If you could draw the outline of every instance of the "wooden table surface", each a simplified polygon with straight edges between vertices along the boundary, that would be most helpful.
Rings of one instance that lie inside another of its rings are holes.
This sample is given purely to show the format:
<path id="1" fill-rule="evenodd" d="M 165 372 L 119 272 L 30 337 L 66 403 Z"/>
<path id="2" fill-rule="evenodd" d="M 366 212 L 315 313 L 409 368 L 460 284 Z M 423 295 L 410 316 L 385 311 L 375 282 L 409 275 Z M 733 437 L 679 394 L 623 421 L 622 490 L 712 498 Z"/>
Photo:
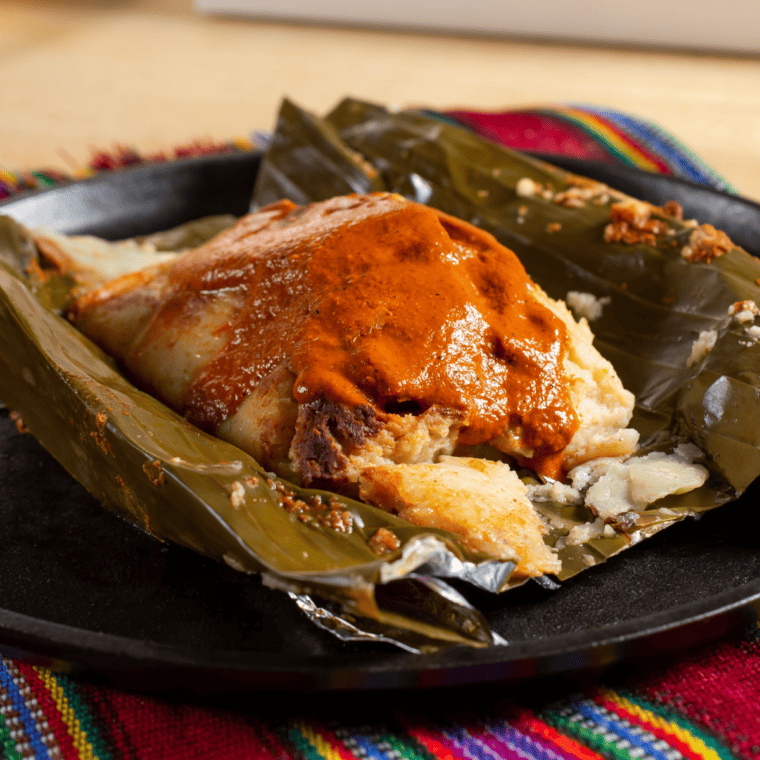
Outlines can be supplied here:
<path id="1" fill-rule="evenodd" d="M 146 153 L 199 139 L 225 140 L 271 127 L 283 95 L 321 114 L 346 95 L 398 106 L 467 107 L 484 110 L 569 102 L 604 105 L 655 121 L 682 141 L 747 197 L 760 201 L 760 58 L 691 52 L 673 52 L 547 42 L 326 27 L 201 16 L 193 11 L 188 0 L 7 0 L 0 5 L 0 169 L 56 168 L 70 171 L 86 162 L 92 150 L 126 143 Z"/>

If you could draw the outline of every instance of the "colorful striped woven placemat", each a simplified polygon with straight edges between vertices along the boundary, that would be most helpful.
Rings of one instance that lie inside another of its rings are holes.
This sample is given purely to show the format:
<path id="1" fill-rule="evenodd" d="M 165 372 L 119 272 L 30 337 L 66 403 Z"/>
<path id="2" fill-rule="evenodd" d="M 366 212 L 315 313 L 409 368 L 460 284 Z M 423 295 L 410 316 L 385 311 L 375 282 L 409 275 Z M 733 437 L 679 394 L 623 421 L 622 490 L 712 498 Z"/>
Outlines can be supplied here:
<path id="1" fill-rule="evenodd" d="M 22 662 L 0 658 L 0 743 L 5 758 L 172 760 L 210 758 L 232 760 L 487 760 L 495 758 L 538 760 L 718 760 L 760 758 L 760 637 L 756 628 L 674 661 L 665 670 L 642 673 L 621 683 L 599 683 L 583 691 L 539 705 L 521 703 L 522 690 L 485 684 L 475 697 L 468 691 L 466 708 L 459 707 L 456 690 L 400 697 L 377 694 L 351 696 L 354 706 L 347 709 L 345 695 L 321 695 L 316 699 L 273 700 L 279 708 L 271 708 L 271 695 L 240 697 L 240 707 L 201 705 L 190 700 L 138 694 L 57 673 Z"/>
<path id="2" fill-rule="evenodd" d="M 310 702 L 302 698 L 262 705 L 255 694 L 224 705 L 183 698 L 140 694 L 37 667 L 23 661 L 0 657 L 0 746 L 4 758 L 171 760 L 202 758 L 265 760 L 466 760 L 501 758 L 548 760 L 672 760 L 760 758 L 760 636 L 754 627 L 674 660 L 667 667 L 639 673 L 622 681 L 605 678 L 583 691 L 547 701 L 526 689 L 484 685 L 473 699 L 468 690 L 466 708 L 458 705 L 459 690 L 422 693 L 406 699 L 383 694 L 357 695 L 350 710 L 342 695 L 324 695 Z M 676 139 L 649 122 L 606 109 L 579 105 L 492 113 L 458 110 L 434 115 L 462 123 L 485 136 L 516 148 L 626 164 L 731 191 L 730 186 Z M 68 175 L 51 171 L 0 171 L 0 198 L 142 163 L 213 153 L 257 149 L 265 138 L 259 137 L 220 144 L 200 142 L 158 155 L 145 155 L 121 146 L 94 156 L 87 166 Z"/>

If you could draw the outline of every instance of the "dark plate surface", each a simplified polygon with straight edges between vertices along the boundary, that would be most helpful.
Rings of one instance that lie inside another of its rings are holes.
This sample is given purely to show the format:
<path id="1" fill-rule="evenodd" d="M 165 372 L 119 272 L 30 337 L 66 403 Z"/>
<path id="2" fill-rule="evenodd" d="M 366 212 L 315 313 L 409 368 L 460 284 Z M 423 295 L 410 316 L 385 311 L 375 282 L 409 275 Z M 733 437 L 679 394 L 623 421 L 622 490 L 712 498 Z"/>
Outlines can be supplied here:
<path id="1" fill-rule="evenodd" d="M 0 565 L 0 652 L 44 662 L 60 660 L 139 688 L 178 686 L 216 690 L 247 688 L 318 689 L 366 689 L 471 684 L 499 679 L 515 681 L 543 674 L 596 669 L 627 658 L 637 662 L 719 636 L 754 615 L 751 607 L 760 597 L 760 551 L 757 542 L 757 504 L 760 492 L 755 484 L 739 501 L 709 513 L 700 521 L 684 522 L 549 592 L 531 584 L 501 597 L 467 592 L 508 645 L 482 650 L 455 648 L 433 655 L 412 655 L 381 644 L 346 644 L 313 626 L 283 594 L 265 588 L 254 579 L 180 548 L 161 544 L 104 510 L 29 435 L 20 435 L 5 411 L 0 418 L 0 521 L 3 543 Z M 88 232 L 114 238 L 147 233 L 209 214 L 246 211 L 258 162 L 256 155 L 231 155 L 137 168 L 0 203 L 0 210 L 29 225 L 53 227 L 69 233 Z M 660 203 L 672 198 L 681 201 L 686 213 L 726 230 L 736 242 L 760 254 L 760 205 L 690 184 L 621 167 L 562 160 L 566 168 L 597 177 L 632 194 Z"/>

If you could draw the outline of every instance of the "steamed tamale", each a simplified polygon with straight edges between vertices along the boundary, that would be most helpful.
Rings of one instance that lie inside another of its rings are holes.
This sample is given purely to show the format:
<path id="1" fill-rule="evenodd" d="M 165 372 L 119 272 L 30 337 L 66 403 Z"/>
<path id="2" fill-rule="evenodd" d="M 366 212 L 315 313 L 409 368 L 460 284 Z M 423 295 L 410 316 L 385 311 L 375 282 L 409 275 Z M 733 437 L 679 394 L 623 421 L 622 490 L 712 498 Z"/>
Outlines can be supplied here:
<path id="1" fill-rule="evenodd" d="M 609 364 L 595 351 L 587 324 L 576 322 L 564 306 L 547 297 L 527 276 L 519 260 L 493 237 L 460 220 L 392 194 L 347 195 L 300 208 L 284 200 L 255 211 L 206 244 L 174 260 L 123 277 L 80 295 L 68 312 L 75 325 L 123 363 L 133 378 L 198 426 L 239 446 L 270 470 L 303 484 L 350 491 L 360 480 L 370 478 L 369 502 L 396 512 L 384 482 L 397 476 L 395 466 L 432 463 L 464 446 L 489 445 L 542 475 L 556 478 L 590 458 L 630 455 L 637 441 L 636 431 L 625 429 L 634 403 Z M 488 555 L 517 561 L 520 576 L 559 571 L 560 565 L 542 539 L 543 527 L 519 481 L 493 478 L 492 505 L 478 505 L 479 517 L 468 516 L 476 506 L 460 499 L 460 518 L 438 519 L 446 493 L 432 481 L 418 492 L 421 510 L 403 512 L 412 523 L 446 528 Z M 520 506 L 521 517 L 512 508 L 493 518 L 505 500 Z M 532 540 L 512 541 L 523 534 L 526 521 L 532 522 Z M 432 469 L 443 476 L 451 471 L 443 464 Z"/>
<path id="2" fill-rule="evenodd" d="M 264 160 L 255 196 L 257 208 L 286 196 L 303 205 L 339 194 L 381 190 L 401 194 L 477 224 L 516 252 L 530 275 L 557 302 L 570 291 L 594 294 L 605 306 L 593 326 L 598 348 L 636 395 L 633 423 L 648 448 L 673 449 L 684 439 L 697 443 L 712 477 L 691 494 L 669 496 L 632 515 L 621 513 L 614 536 L 594 529 L 598 519 L 586 507 L 568 502 L 554 482 L 534 503 L 550 525 L 549 542 L 556 547 L 568 577 L 688 514 L 697 514 L 737 495 L 760 471 L 760 428 L 753 416 L 758 346 L 747 325 L 736 325 L 727 309 L 732 304 L 758 300 L 758 263 L 732 246 L 673 218 L 670 209 L 647 207 L 645 220 L 632 216 L 634 235 L 615 238 L 612 204 L 626 200 L 611 190 L 494 146 L 464 131 L 417 113 L 391 113 L 379 106 L 347 100 L 325 119 L 317 119 L 285 103 L 276 136 Z M 354 501 L 283 484 L 267 475 L 242 450 L 206 436 L 130 386 L 102 354 L 31 301 L 15 277 L 3 275 L 4 361 L 2 395 L 75 476 L 102 499 L 155 533 L 248 569 L 262 569 L 272 585 L 329 596 L 353 612 L 376 617 L 388 624 L 440 638 L 486 642 L 488 636 L 472 635 L 474 617 L 455 623 L 435 617 L 429 604 L 425 619 L 378 608 L 373 593 L 375 583 L 394 583 L 419 566 L 432 575 L 454 575 L 496 590 L 511 585 L 504 573 L 480 572 L 484 558 L 442 530 L 415 528 L 388 514 Z M 31 272 L 26 243 L 17 261 L 32 274 L 24 280 L 46 305 L 62 303 L 63 278 Z M 692 347 L 702 332 L 716 333 L 712 349 L 689 366 Z M 721 256 L 689 260 L 680 253 L 691 243 L 694 251 L 709 247 Z M 353 515 L 351 534 L 329 527 L 342 522 L 341 509 Z M 285 510 L 301 499 L 307 509 Z M 429 603 L 438 593 L 427 587 Z"/>

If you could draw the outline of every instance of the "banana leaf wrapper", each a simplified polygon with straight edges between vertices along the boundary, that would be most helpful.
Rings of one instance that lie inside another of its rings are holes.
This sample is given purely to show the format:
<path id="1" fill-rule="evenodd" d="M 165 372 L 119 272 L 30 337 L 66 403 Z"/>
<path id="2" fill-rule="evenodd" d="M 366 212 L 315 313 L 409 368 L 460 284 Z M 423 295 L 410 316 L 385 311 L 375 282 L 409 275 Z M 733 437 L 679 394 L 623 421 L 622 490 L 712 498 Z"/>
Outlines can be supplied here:
<path id="1" fill-rule="evenodd" d="M 18 226 L 6 219 L 0 231 L 1 398 L 70 472 L 108 506 L 162 540 L 173 541 L 249 572 L 261 572 L 268 584 L 289 591 L 311 618 L 342 637 L 387 640 L 416 652 L 458 643 L 480 646 L 497 643 L 481 615 L 441 578 L 454 577 L 494 592 L 510 588 L 512 566 L 467 551 L 456 538 L 441 531 L 416 528 L 372 507 L 330 494 L 295 487 L 268 475 L 241 450 L 204 434 L 126 381 L 112 361 L 57 315 L 70 296 L 72 281 L 40 271 L 34 245 Z M 709 266 L 686 264 L 672 247 L 608 245 L 600 241 L 610 210 L 606 207 L 566 208 L 542 199 L 517 197 L 514 186 L 525 176 L 558 190 L 578 182 L 572 175 L 490 144 L 460 129 L 415 113 L 392 114 L 379 106 L 348 100 L 322 120 L 286 102 L 258 180 L 254 206 L 284 197 L 302 203 L 348 192 L 391 189 L 487 228 L 520 255 L 530 274 L 556 299 L 572 289 L 614 296 L 594 328 L 599 349 L 612 360 L 627 387 L 637 394 L 636 422 L 647 444 L 671 449 L 676 441 L 693 440 L 708 456 L 712 477 L 701 490 L 659 502 L 618 535 L 560 549 L 565 579 L 678 520 L 736 497 L 760 471 L 758 426 L 750 403 L 757 390 L 757 347 L 744 345 L 743 331 L 731 327 L 726 304 L 757 296 L 758 264 L 742 251 L 732 251 Z M 593 520 L 586 508 L 538 503 L 552 526 L 550 542 L 560 541 L 570 528 Z M 200 243 L 220 226 L 204 221 L 153 240 L 162 249 Z M 704 329 L 717 329 L 721 337 L 703 365 L 685 369 L 692 341 Z M 376 556 L 370 540 L 380 527 L 393 531 L 402 546 L 384 558 Z M 691 231 L 685 225 L 677 238 L 684 243 Z M 232 496 L 244 488 L 242 504 Z M 559 222 L 562 235 L 548 231 Z M 351 531 L 335 529 L 348 521 Z"/>
<path id="2" fill-rule="evenodd" d="M 610 222 L 610 205 L 624 197 L 596 183 L 480 138 L 464 128 L 416 111 L 393 112 L 379 105 L 348 98 L 322 119 L 285 100 L 282 105 L 276 130 L 261 166 L 251 205 L 256 208 L 286 196 L 301 204 L 349 192 L 393 191 L 466 220 L 486 230 L 517 253 L 531 277 L 555 299 L 564 299 L 569 291 L 587 292 L 610 300 L 592 326 L 597 349 L 612 362 L 624 384 L 637 397 L 632 425 L 640 431 L 640 456 L 654 450 L 670 452 L 680 443 L 691 442 L 704 452 L 710 477 L 701 489 L 661 499 L 642 512 L 621 516 L 614 536 L 600 536 L 573 546 L 562 546 L 570 528 L 591 523 L 594 517 L 586 507 L 544 501 L 535 505 L 551 525 L 549 542 L 558 547 L 563 566 L 560 580 L 568 579 L 688 516 L 696 516 L 738 497 L 760 473 L 760 344 L 728 314 L 728 307 L 739 301 L 760 299 L 760 261 L 736 246 L 710 263 L 688 261 L 680 254 L 695 229 L 695 222 L 674 220 L 655 209 L 653 216 L 667 222 L 672 232 L 647 243 L 604 242 L 604 229 Z M 693 344 L 704 331 L 716 331 L 718 340 L 704 359 L 688 366 Z M 548 191 L 527 197 L 515 190 L 525 177 Z M 597 188 L 583 204 L 568 201 L 574 190 Z"/>
<path id="3" fill-rule="evenodd" d="M 224 562 L 240 571 L 261 573 L 265 583 L 296 595 L 313 594 L 342 612 L 341 633 L 345 639 L 377 638 L 379 629 L 392 642 L 416 652 L 464 643 L 479 647 L 495 643 L 484 617 L 442 577 L 467 577 L 484 588 L 496 590 L 508 584 L 514 563 L 498 562 L 464 549 L 456 538 L 442 531 L 416 528 L 378 509 L 322 491 L 298 488 L 263 471 L 251 457 L 235 447 L 198 430 L 154 398 L 136 389 L 121 373 L 115 362 L 60 316 L 76 286 L 75 280 L 42 266 L 31 234 L 7 216 L 0 218 L 0 399 L 73 477 L 112 510 L 160 540 L 173 542 Z M 206 219 L 151 238 L 151 244 L 162 251 L 196 245 L 235 219 Z M 371 539 L 381 527 L 397 537 L 399 549 L 379 557 Z"/>

